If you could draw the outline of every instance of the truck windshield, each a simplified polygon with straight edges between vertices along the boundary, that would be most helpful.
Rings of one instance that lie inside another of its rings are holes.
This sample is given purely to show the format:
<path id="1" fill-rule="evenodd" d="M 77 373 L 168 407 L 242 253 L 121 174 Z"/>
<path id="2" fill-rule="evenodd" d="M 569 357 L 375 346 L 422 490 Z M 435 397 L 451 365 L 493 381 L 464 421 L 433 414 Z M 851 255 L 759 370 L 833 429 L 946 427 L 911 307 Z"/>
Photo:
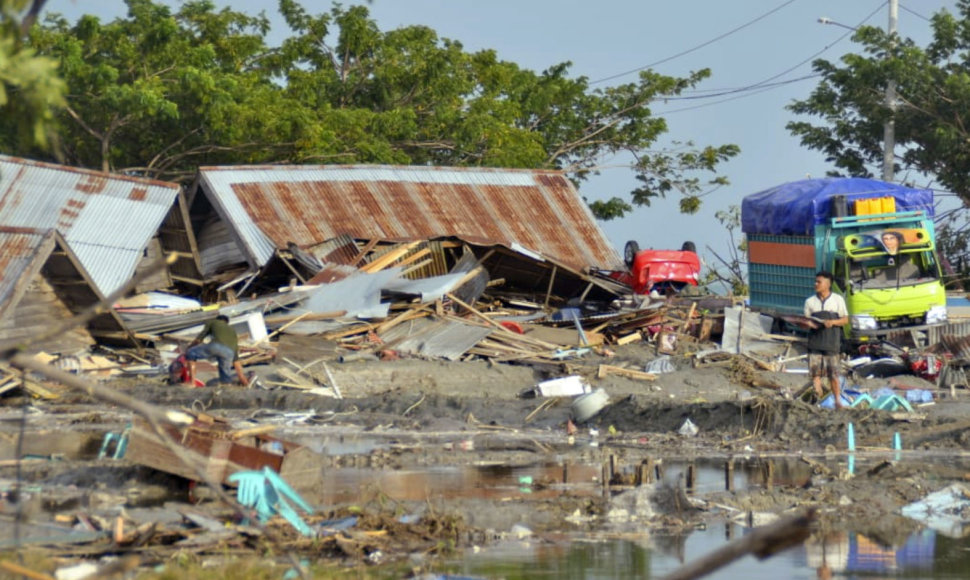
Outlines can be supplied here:
<path id="1" fill-rule="evenodd" d="M 932 251 L 914 251 L 912 252 L 902 252 L 892 255 L 885 253 L 875 256 L 869 256 L 863 259 L 851 259 L 849 265 L 849 274 L 851 283 L 857 288 L 888 288 L 921 284 L 939 278 L 939 269 Z"/>

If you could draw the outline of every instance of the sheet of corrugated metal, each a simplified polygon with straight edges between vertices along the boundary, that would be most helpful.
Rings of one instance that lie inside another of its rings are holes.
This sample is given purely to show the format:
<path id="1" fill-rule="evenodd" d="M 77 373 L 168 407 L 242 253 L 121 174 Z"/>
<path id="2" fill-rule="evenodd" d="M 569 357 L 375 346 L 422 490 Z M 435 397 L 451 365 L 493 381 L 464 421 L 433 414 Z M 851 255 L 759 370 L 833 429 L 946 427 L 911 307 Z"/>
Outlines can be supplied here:
<path id="1" fill-rule="evenodd" d="M 478 343 L 492 333 L 493 329 L 476 325 L 466 324 L 453 320 L 422 318 L 405 322 L 381 334 L 381 338 L 389 348 L 407 353 L 450 360 L 457 360 Z"/>
<path id="2" fill-rule="evenodd" d="M 235 225 L 248 255 L 256 265 L 264 265 L 276 248 L 285 248 L 289 241 L 305 247 L 345 233 L 357 238 L 399 241 L 449 236 L 507 245 L 515 243 L 546 256 L 553 257 L 579 270 L 588 266 L 605 269 L 622 268 L 621 259 L 566 176 L 562 172 L 469 168 L 397 167 L 378 166 L 252 166 L 246 167 L 200 167 L 200 183 L 221 216 Z"/>
<path id="3" fill-rule="evenodd" d="M 60 231 L 105 296 L 115 290 L 131 277 L 146 245 L 156 232 L 175 200 L 179 189 L 179 185 L 43 163 L 0 155 L 0 226 L 46 229 L 54 228 Z"/>

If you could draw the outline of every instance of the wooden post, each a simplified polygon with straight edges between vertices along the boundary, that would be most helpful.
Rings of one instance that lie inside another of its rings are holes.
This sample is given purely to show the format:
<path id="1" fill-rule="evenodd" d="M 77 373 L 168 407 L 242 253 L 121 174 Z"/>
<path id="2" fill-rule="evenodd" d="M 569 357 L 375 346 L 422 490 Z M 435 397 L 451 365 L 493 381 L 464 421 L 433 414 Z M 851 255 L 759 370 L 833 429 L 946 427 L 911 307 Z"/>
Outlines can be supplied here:
<path id="1" fill-rule="evenodd" d="M 641 476 L 641 485 L 645 483 L 652 483 L 655 481 L 656 465 L 653 459 L 647 458 L 642 461 L 640 466 Z"/>
<path id="2" fill-rule="evenodd" d="M 618 460 L 614 454 L 610 454 L 608 459 L 609 463 L 609 469 L 610 481 L 613 482 L 619 469 Z"/>
<path id="3" fill-rule="evenodd" d="M 773 479 L 774 475 L 775 467 L 774 461 L 768 460 L 766 467 L 766 489 L 770 492 L 773 488 Z"/>
<path id="4" fill-rule="evenodd" d="M 692 462 L 687 465 L 686 472 L 686 488 L 688 493 L 693 493 L 695 487 L 696 481 L 696 468 L 693 462 Z"/>
<path id="5" fill-rule="evenodd" d="M 655 467 L 655 481 L 662 481 L 664 477 L 665 472 L 665 468 L 663 464 L 662 460 L 656 462 Z"/>
<path id="6" fill-rule="evenodd" d="M 549 302 L 554 282 L 556 277 L 557 271 L 557 266 L 553 264 L 553 266 L 545 298 L 544 307 L 548 307 Z"/>
<path id="7" fill-rule="evenodd" d="M 729 457 L 725 464 L 725 491 L 734 491 L 734 469 L 735 471 L 734 459 Z"/>

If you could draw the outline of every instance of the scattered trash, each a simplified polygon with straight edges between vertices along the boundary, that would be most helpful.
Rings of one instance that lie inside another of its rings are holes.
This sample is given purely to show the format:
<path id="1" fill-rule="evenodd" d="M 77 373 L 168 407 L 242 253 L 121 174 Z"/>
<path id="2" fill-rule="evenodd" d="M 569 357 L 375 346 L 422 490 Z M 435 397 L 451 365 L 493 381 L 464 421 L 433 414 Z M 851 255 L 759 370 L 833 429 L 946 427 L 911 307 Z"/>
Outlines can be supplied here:
<path id="1" fill-rule="evenodd" d="M 921 500 L 905 506 L 901 509 L 901 514 L 917 521 L 942 534 L 951 538 L 960 538 L 964 536 L 970 519 L 970 488 L 962 484 L 956 483 L 928 495 Z"/>
<path id="2" fill-rule="evenodd" d="M 570 397 L 582 395 L 591 392 L 592 388 L 582 377 L 575 375 L 544 381 L 539 383 L 534 387 L 537 395 L 544 397 Z"/>
<path id="3" fill-rule="evenodd" d="M 71 566 L 56 569 L 54 575 L 55 580 L 81 580 L 94 577 L 100 568 L 97 564 L 90 562 L 84 562 Z"/>
<path id="4" fill-rule="evenodd" d="M 672 361 L 670 355 L 663 355 L 649 362 L 645 367 L 645 372 L 653 374 L 661 374 L 674 372 L 677 370 Z"/>
<path id="5" fill-rule="evenodd" d="M 604 389 L 598 388 L 589 393 L 580 396 L 574 400 L 571 407 L 573 416 L 578 423 L 583 423 L 590 420 L 603 410 L 609 404 L 609 397 Z"/>
<path id="6" fill-rule="evenodd" d="M 914 389 L 905 391 L 905 398 L 908 402 L 915 403 L 930 403 L 934 400 L 932 391 L 925 389 Z"/>
<path id="7" fill-rule="evenodd" d="M 835 401 L 834 396 L 830 393 L 819 402 L 818 407 L 826 409 L 835 409 Z M 853 406 L 853 398 L 844 392 L 843 391 L 840 395 L 841 406 L 848 407 Z"/>
<path id="8" fill-rule="evenodd" d="M 687 418 L 678 430 L 678 433 L 683 436 L 692 437 L 697 435 L 700 429 L 690 420 L 692 419 Z"/>

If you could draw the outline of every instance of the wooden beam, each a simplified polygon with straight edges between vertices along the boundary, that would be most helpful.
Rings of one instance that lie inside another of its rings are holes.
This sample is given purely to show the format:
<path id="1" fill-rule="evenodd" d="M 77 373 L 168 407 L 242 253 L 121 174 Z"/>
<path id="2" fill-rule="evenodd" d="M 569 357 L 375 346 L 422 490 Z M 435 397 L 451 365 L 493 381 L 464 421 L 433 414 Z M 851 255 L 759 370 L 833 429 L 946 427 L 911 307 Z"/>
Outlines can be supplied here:
<path id="1" fill-rule="evenodd" d="M 379 240 L 375 238 L 368 241 L 362 249 L 358 253 L 350 262 L 349 265 L 353 266 L 357 266 L 358 263 L 378 244 Z"/>
<path id="2" fill-rule="evenodd" d="M 204 281 L 187 277 L 181 276 L 175 274 L 171 274 L 171 278 L 176 281 L 190 284 L 199 286 L 203 286 L 205 285 Z"/>

